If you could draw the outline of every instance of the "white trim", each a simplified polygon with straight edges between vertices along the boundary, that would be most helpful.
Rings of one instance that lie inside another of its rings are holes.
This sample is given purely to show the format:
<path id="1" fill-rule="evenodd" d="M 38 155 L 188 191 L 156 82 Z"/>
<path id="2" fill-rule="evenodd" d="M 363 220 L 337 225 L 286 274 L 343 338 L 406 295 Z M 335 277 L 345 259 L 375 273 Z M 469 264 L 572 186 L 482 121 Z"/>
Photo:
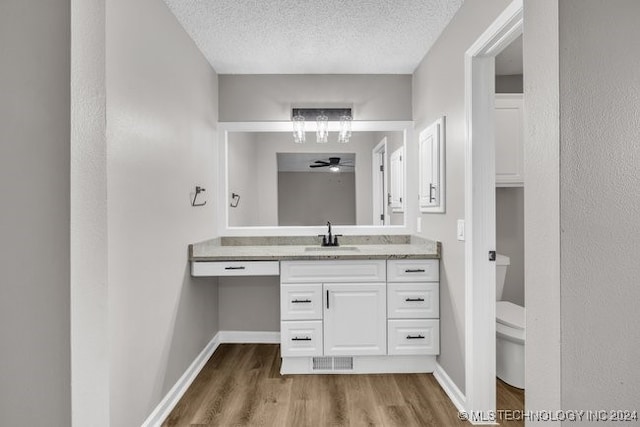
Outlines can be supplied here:
<path id="1" fill-rule="evenodd" d="M 240 131 L 263 132 L 293 132 L 291 121 L 274 121 L 272 122 L 218 122 L 218 131 Z M 413 126 L 413 121 L 352 121 L 352 131 L 403 131 L 408 128 Z M 305 131 L 316 131 L 316 125 L 314 121 L 309 121 L 305 123 Z M 339 122 L 329 122 L 329 131 L 339 131 Z"/>
<path id="2" fill-rule="evenodd" d="M 272 344 L 280 344 L 280 332 L 260 331 L 220 331 L 218 334 L 220 338 L 220 343 L 249 343 Z"/>
<path id="3" fill-rule="evenodd" d="M 229 211 L 226 198 L 229 193 L 227 178 L 228 164 L 228 132 L 246 131 L 257 132 L 292 132 L 292 126 L 290 121 L 282 122 L 222 122 L 218 124 L 217 146 L 215 149 L 218 174 L 218 184 L 214 191 L 214 200 L 220 201 L 217 205 L 218 236 L 291 236 L 323 234 L 326 228 L 322 225 L 314 227 L 258 226 L 236 227 L 229 226 Z M 417 210 L 416 201 L 412 199 L 406 200 L 404 212 L 404 225 L 393 226 L 387 225 L 381 226 L 367 225 L 337 226 L 333 227 L 336 233 L 348 235 L 386 235 L 411 234 L 413 230 L 411 224 L 415 224 L 415 214 Z M 413 131 L 414 123 L 410 121 L 353 121 L 352 126 L 352 131 L 368 131 L 372 132 L 391 131 L 403 131 L 405 154 L 409 145 L 413 143 Z M 407 170 L 409 165 L 405 164 L 404 171 L 405 195 L 414 193 L 414 182 L 407 182 Z M 305 131 L 315 131 L 315 122 L 305 123 Z M 329 122 L 329 131 L 338 131 L 337 123 Z"/>
<path id="4" fill-rule="evenodd" d="M 433 373 L 434 377 L 459 412 L 463 412 L 466 411 L 466 403 L 465 396 L 449 376 L 439 363 L 436 363 L 436 367 Z"/>
<path id="5" fill-rule="evenodd" d="M 496 19 L 468 50 L 465 55 L 465 106 L 467 126 L 465 150 L 465 225 L 466 229 L 465 254 L 465 370 L 466 412 L 488 414 L 496 409 L 496 385 L 495 374 L 496 366 L 495 343 L 495 263 L 488 261 L 488 252 L 495 249 L 495 151 L 493 122 L 495 90 L 495 56 L 522 33 L 523 17 L 523 0 L 514 0 Z"/>
<path id="6" fill-rule="evenodd" d="M 153 427 L 160 426 L 175 407 L 210 358 L 221 343 L 220 337 L 220 333 L 217 333 L 190 365 L 178 380 L 143 423 L 141 427 Z"/>

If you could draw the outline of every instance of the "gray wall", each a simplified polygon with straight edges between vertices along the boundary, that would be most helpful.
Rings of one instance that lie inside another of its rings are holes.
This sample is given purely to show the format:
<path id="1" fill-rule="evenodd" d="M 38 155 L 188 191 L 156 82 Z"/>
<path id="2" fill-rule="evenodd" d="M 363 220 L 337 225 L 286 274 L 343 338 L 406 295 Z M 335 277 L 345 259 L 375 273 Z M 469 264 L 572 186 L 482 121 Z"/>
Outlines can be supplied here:
<path id="1" fill-rule="evenodd" d="M 94 427 L 105 427 L 110 426 L 108 320 L 108 256 L 107 203 L 106 80 L 105 0 L 71 0 L 71 183 L 71 320 L 72 422 L 74 426 L 90 425 Z"/>
<path id="2" fill-rule="evenodd" d="M 70 358 L 70 185 L 70 4 L 68 0 L 54 0 L 46 2 L 28 2 L 20 0 L 3 0 L 0 4 L 0 94 L 0 193 L 3 203 L 0 213 L 1 254 L 0 259 L 0 339 L 2 343 L 0 354 L 0 425 L 71 425 Z"/>
<path id="3" fill-rule="evenodd" d="M 495 93 L 523 93 L 523 74 L 517 75 L 497 75 L 495 81 Z"/>
<path id="4" fill-rule="evenodd" d="M 618 0 L 612 3 L 590 0 L 568 0 L 560 2 L 560 126 L 561 256 L 562 408 L 616 408 L 637 410 L 640 393 L 640 328 L 640 310 L 640 264 L 638 260 L 638 243 L 640 239 L 640 146 L 640 57 L 638 53 L 640 2 L 633 0 Z"/>
<path id="5" fill-rule="evenodd" d="M 261 222 L 262 213 L 266 208 L 259 203 L 260 188 L 263 183 L 259 175 L 260 159 L 256 149 L 256 133 L 242 132 L 230 132 L 228 138 L 228 149 L 227 154 L 228 168 L 229 194 L 227 194 L 226 204 L 228 210 L 230 226 L 263 225 L 270 225 Z M 234 209 L 230 207 L 232 200 L 231 196 L 234 192 L 241 197 Z"/>
<path id="6" fill-rule="evenodd" d="M 219 75 L 220 122 L 247 121 L 272 121 L 291 120 L 291 107 L 338 106 L 353 106 L 353 120 L 411 120 L 412 115 L 411 104 L 411 75 Z"/>
<path id="7" fill-rule="evenodd" d="M 510 257 L 510 266 L 508 266 L 502 300 L 510 301 L 521 306 L 525 306 L 524 292 L 524 187 L 515 187 L 511 188 L 496 188 L 496 252 Z"/>
<path id="8" fill-rule="evenodd" d="M 107 2 L 106 16 L 107 64 L 107 139 L 109 296 L 109 341 L 111 426 L 139 426 L 217 332 L 217 287 L 214 279 L 195 279 L 190 277 L 187 250 L 188 243 L 215 237 L 215 203 L 210 196 L 214 191 L 214 150 L 217 120 L 217 75 L 162 1 L 155 0 L 115 0 Z M 195 208 L 189 204 L 196 184 L 210 190 L 203 194 L 207 206 Z"/>
<path id="9" fill-rule="evenodd" d="M 226 331 L 263 331 L 280 332 L 280 305 L 279 276 L 257 276 L 255 277 L 220 277 L 219 282 L 219 329 Z"/>
<path id="10" fill-rule="evenodd" d="M 527 410 L 540 410 L 553 411 L 561 408 L 560 399 L 560 248 L 559 125 L 559 112 L 558 59 L 559 55 L 558 22 L 558 0 L 549 0 L 542 2 L 535 0 L 524 0 L 524 35 L 523 39 L 524 69 L 524 124 L 525 130 L 524 149 L 526 185 L 525 198 L 525 240 L 526 244 L 525 261 L 526 266 L 525 275 L 526 324 L 525 369 L 526 386 L 525 403 Z"/>
<path id="11" fill-rule="evenodd" d="M 456 240 L 456 220 L 464 217 L 465 110 L 464 105 L 464 54 L 470 46 L 508 4 L 508 0 L 466 1 L 443 32 L 414 73 L 413 82 L 413 115 L 416 126 L 416 135 L 440 116 L 446 116 L 446 165 L 447 205 L 445 214 L 422 214 L 422 235 L 442 242 L 440 301 L 441 307 L 441 350 L 439 362 L 461 391 L 465 391 L 464 328 L 465 317 L 464 268 L 465 259 L 464 243 Z"/>
<path id="12" fill-rule="evenodd" d="M 356 221 L 356 181 L 354 172 L 344 173 L 318 172 L 278 172 L 278 225 L 285 226 L 306 226 L 324 224 L 329 220 L 335 225 L 353 225 Z"/>

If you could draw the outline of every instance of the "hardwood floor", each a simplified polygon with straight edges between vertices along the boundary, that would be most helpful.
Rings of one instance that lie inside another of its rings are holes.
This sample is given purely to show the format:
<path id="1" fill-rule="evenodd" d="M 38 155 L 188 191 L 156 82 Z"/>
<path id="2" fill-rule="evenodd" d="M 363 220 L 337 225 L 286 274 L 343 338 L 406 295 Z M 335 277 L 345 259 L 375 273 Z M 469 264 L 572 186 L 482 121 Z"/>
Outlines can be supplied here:
<path id="1" fill-rule="evenodd" d="M 291 375 L 283 376 L 279 374 L 280 363 L 279 346 L 268 344 L 224 344 L 219 347 L 162 426 L 275 426 L 279 427 L 330 426 L 460 426 L 471 425 L 458 419 L 457 410 L 431 374 L 343 375 Z M 498 409 L 522 409 L 524 392 L 498 382 Z M 523 423 L 503 422 L 507 426 L 523 426 Z"/>

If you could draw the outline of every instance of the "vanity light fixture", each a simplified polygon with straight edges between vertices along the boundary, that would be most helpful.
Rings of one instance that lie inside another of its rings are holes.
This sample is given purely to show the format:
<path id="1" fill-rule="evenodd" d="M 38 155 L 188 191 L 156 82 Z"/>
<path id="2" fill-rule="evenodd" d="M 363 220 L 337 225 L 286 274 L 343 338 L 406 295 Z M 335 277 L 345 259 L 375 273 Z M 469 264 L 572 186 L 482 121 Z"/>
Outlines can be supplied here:
<path id="1" fill-rule="evenodd" d="M 338 136 L 338 143 L 347 143 L 351 136 L 351 125 L 352 117 L 349 115 L 344 115 L 340 117 L 340 130 Z"/>
<path id="2" fill-rule="evenodd" d="M 329 118 L 322 111 L 320 115 L 316 116 L 316 123 L 317 127 L 316 134 L 316 143 L 328 143 L 328 124 Z"/>
<path id="3" fill-rule="evenodd" d="M 295 143 L 305 143 L 305 132 L 304 127 L 306 118 L 315 118 L 316 124 L 316 143 L 327 143 L 329 132 L 329 121 L 339 121 L 340 123 L 338 134 L 338 142 L 343 143 L 347 143 L 351 136 L 351 132 L 352 112 L 351 108 L 292 108 L 292 119 L 294 139 Z"/>
<path id="4" fill-rule="evenodd" d="M 300 144 L 305 143 L 305 132 L 304 128 L 305 122 L 305 118 L 298 112 L 292 118 L 293 128 L 294 142 Z"/>

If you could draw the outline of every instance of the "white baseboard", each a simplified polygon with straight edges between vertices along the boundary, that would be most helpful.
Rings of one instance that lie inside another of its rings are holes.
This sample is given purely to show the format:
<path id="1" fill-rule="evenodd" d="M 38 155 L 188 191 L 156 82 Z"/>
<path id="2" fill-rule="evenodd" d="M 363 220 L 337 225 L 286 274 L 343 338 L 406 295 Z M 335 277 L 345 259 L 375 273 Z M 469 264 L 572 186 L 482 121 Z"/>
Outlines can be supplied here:
<path id="1" fill-rule="evenodd" d="M 168 416 L 177 404 L 206 363 L 221 343 L 220 338 L 220 333 L 217 333 L 194 360 L 187 369 L 144 422 L 141 427 L 159 427 Z"/>
<path id="2" fill-rule="evenodd" d="M 466 412 L 466 399 L 464 394 L 460 390 L 442 367 L 437 362 L 436 368 L 433 374 L 435 378 L 459 412 Z"/>
<path id="3" fill-rule="evenodd" d="M 220 344 L 227 343 L 280 343 L 280 332 L 250 331 L 219 331 L 204 348 L 174 385 L 144 422 L 141 427 L 159 427 L 169 415 L 213 354 Z"/>
<path id="4" fill-rule="evenodd" d="M 251 343 L 274 344 L 280 344 L 280 332 L 260 331 L 220 331 L 218 334 L 220 338 L 220 343 Z"/>

